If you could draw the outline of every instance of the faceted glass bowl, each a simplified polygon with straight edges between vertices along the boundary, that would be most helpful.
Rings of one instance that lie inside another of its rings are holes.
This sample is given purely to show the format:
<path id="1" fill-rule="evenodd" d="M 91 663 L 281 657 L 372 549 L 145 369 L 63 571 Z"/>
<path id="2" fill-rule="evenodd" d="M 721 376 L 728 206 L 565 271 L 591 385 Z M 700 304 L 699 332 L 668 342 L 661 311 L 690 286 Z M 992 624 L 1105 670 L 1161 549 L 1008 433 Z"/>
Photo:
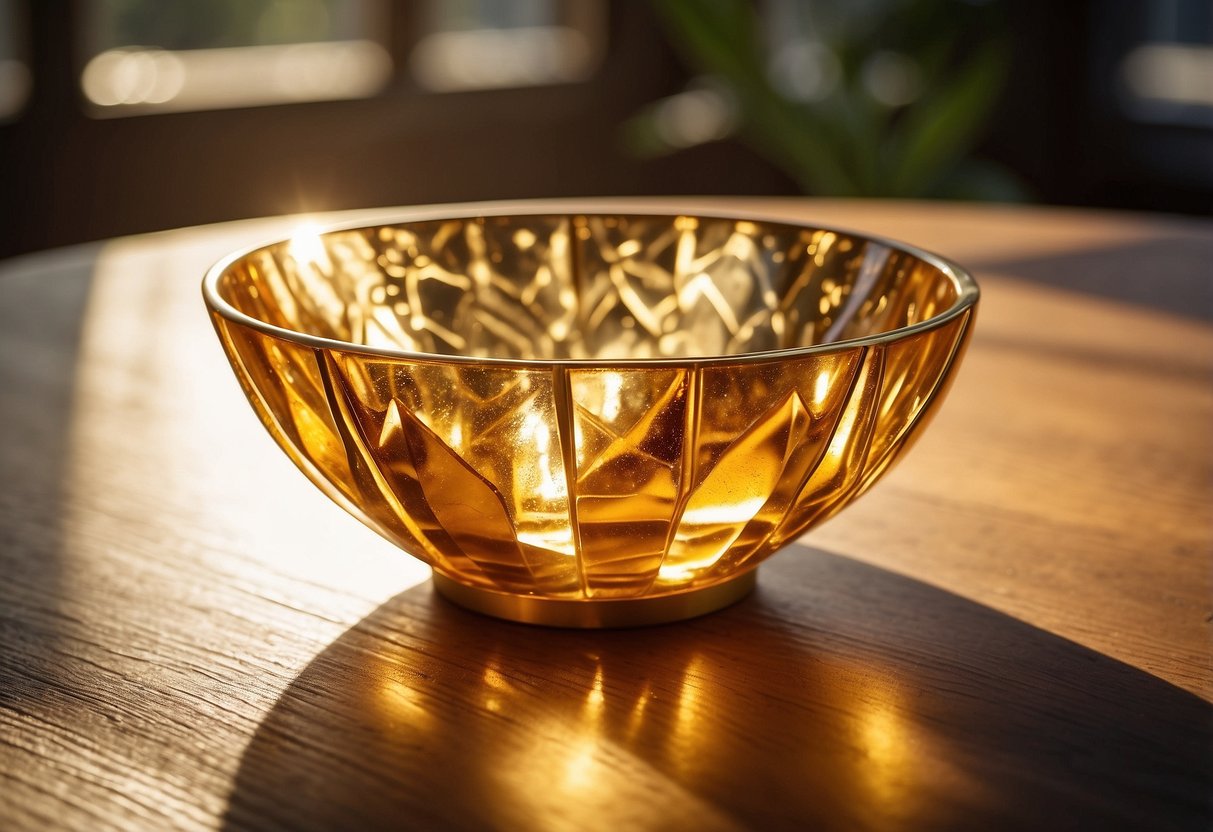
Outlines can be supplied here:
<path id="1" fill-rule="evenodd" d="M 688 617 L 731 603 L 753 586 L 754 566 L 867 490 L 909 445 L 940 401 L 965 346 L 979 295 L 972 277 L 952 263 L 902 244 L 796 223 L 712 216 L 550 213 L 487 215 L 472 209 L 465 215 L 415 216 L 371 227 L 311 232 L 226 258 L 206 276 L 203 292 L 221 342 L 252 406 L 271 435 L 305 474 L 351 514 L 433 568 L 437 589 L 463 605 L 515 620 L 574 626 L 641 624 Z"/>

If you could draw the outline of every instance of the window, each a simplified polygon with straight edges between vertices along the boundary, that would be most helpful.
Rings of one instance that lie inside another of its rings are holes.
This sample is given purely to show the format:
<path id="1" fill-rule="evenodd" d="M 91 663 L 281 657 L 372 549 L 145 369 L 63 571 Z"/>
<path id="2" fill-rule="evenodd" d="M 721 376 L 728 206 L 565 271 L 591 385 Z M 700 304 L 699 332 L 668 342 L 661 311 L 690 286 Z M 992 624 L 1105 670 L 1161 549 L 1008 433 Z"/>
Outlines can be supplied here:
<path id="1" fill-rule="evenodd" d="M 1200 0 L 1170 0 L 1170 2 L 1151 4 L 1144 9 L 1144 36 L 1127 51 L 1120 63 L 1121 107 L 1131 119 L 1143 122 L 1207 128 L 1213 125 L 1213 6 Z"/>
<path id="2" fill-rule="evenodd" d="M 648 100 L 672 68 L 647 3 L 609 5 L 603 0 L 414 0 L 81 0 L 59 4 L 40 0 L 0 0 L 0 11 L 15 8 L 26 16 L 29 46 L 16 49 L 29 94 L 21 112 L 0 123 L 0 158 L 13 159 L 0 192 L 0 213 L 14 217 L 0 243 L 0 256 L 87 239 L 250 216 L 348 207 L 632 190 L 618 172 L 627 168 L 613 131 L 619 117 Z M 464 49 L 494 44 L 470 75 L 424 73 L 426 54 L 451 59 L 443 39 Z M 10 31 L 2 30 L 3 58 L 12 55 Z M 652 172 L 644 171 L 634 180 L 650 187 Z M 605 163 L 584 165 L 587 153 Z"/>
<path id="3" fill-rule="evenodd" d="M 555 0 L 519 0 L 507 3 L 496 0 L 432 0 L 426 5 L 423 23 L 426 33 L 418 42 L 409 58 L 409 68 L 420 87 L 437 93 L 498 88 L 535 86 L 583 81 L 590 77 L 601 61 L 604 50 L 605 12 L 601 0 L 577 0 L 568 3 Z"/>
<path id="4" fill-rule="evenodd" d="M 243 107 L 292 102 L 366 98 L 379 92 L 391 78 L 392 60 L 379 35 L 387 9 L 380 0 L 181 0 L 170 5 L 154 0 L 94 0 L 86 5 L 83 49 L 87 60 L 81 78 L 83 92 L 95 115 L 130 115 L 139 113 Z"/>

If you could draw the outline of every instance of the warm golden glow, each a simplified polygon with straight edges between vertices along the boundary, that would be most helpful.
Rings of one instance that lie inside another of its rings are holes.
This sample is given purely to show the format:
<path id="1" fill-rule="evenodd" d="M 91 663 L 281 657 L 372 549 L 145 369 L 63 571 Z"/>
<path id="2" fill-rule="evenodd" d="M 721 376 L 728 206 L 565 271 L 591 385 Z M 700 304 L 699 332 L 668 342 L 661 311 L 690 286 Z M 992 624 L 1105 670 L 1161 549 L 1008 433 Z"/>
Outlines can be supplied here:
<path id="1" fill-rule="evenodd" d="M 507 679 L 495 667 L 489 666 L 485 668 L 483 675 L 483 683 L 490 689 L 499 691 L 508 689 L 510 685 Z"/>
<path id="2" fill-rule="evenodd" d="M 859 704 L 856 742 L 866 760 L 860 768 L 862 779 L 873 802 L 905 811 L 909 808 L 902 805 L 907 795 L 912 792 L 918 776 L 915 753 L 921 755 L 927 750 L 920 746 L 913 753 L 911 749 L 910 725 L 904 724 L 899 714 L 897 701 L 890 696 L 888 690 L 874 690 L 872 699 Z"/>
<path id="3" fill-rule="evenodd" d="M 708 697 L 701 687 L 711 675 L 705 674 L 704 657 L 697 653 L 690 657 L 681 675 L 681 684 L 674 712 L 674 723 L 668 737 L 667 756 L 681 769 L 684 776 L 690 776 L 702 762 L 702 736 L 704 717 L 700 709 L 701 701 Z"/>
<path id="4" fill-rule="evenodd" d="M 339 503 L 453 582 L 524 598 L 599 601 L 688 593 L 728 584 L 788 540 L 839 509 L 888 468 L 948 374 L 964 340 L 976 291 L 967 278 L 882 242 L 790 225 L 697 217 L 554 215 L 431 220 L 323 234 L 313 225 L 301 225 L 287 242 L 248 254 L 213 278 L 214 322 L 268 429 L 303 470 Z M 285 337 L 226 317 L 229 306 L 292 335 Z"/>
<path id="5" fill-rule="evenodd" d="M 500 713 L 508 700 L 514 693 L 514 687 L 505 675 L 500 672 L 494 664 L 488 664 L 483 671 L 483 704 L 486 710 L 493 713 Z"/>
<path id="6" fill-rule="evenodd" d="M 862 722 L 862 745 L 873 765 L 882 770 L 889 770 L 904 764 L 906 754 L 897 717 L 887 706 L 882 705 L 873 708 L 864 714 Z"/>
<path id="7" fill-rule="evenodd" d="M 605 695 L 603 689 L 603 669 L 600 663 L 596 667 L 595 674 L 586 698 L 586 713 L 588 718 L 596 720 L 601 718 L 605 701 Z"/>
<path id="8" fill-rule="evenodd" d="M 593 787 L 596 781 L 593 775 L 596 761 L 597 743 L 592 740 L 582 741 L 579 747 L 570 755 L 565 763 L 563 786 L 567 789 L 583 790 Z"/>
<path id="9" fill-rule="evenodd" d="M 646 710 L 653 695 L 651 682 L 646 681 L 643 690 L 634 702 L 628 718 L 626 736 L 629 741 L 633 741 L 644 724 Z"/>
<path id="10" fill-rule="evenodd" d="M 432 721 L 432 715 L 416 689 L 401 681 L 389 678 L 384 680 L 380 690 L 381 701 L 385 712 L 416 730 L 425 730 Z"/>

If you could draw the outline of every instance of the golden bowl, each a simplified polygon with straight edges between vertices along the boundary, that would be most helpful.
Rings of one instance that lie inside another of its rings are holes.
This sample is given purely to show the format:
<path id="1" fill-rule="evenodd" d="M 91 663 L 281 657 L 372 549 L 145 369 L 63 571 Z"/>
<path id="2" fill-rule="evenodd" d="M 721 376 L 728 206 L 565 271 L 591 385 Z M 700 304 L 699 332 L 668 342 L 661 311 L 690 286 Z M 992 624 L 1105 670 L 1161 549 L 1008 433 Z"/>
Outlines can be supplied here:
<path id="1" fill-rule="evenodd" d="M 750 590 L 759 562 L 866 491 L 908 446 L 940 401 L 967 341 L 979 293 L 970 274 L 937 256 L 885 240 L 790 222 L 715 216 L 526 212 L 497 214 L 472 206 L 467 212 L 415 213 L 390 224 L 299 233 L 288 240 L 233 255 L 211 268 L 203 292 L 221 342 L 252 406 L 271 435 L 310 479 L 351 514 L 433 568 L 436 588 L 461 605 L 508 619 L 565 626 L 619 626 L 677 620 L 725 606 Z"/>

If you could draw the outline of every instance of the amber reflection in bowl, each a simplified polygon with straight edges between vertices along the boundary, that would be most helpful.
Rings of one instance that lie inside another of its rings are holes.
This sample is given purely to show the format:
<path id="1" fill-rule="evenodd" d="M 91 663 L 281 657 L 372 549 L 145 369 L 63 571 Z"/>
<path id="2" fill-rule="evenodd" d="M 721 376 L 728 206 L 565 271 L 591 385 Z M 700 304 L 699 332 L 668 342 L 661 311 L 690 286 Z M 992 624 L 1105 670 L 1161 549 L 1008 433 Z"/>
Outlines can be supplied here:
<path id="1" fill-rule="evenodd" d="M 378 226 L 300 233 L 285 241 L 233 255 L 210 270 L 203 291 L 222 344 L 254 410 L 275 440 L 312 481 L 350 513 L 433 568 L 438 589 L 465 606 L 516 620 L 578 627 L 649 623 L 696 615 L 735 600 L 753 585 L 754 568 L 765 558 L 866 491 L 908 446 L 940 401 L 967 340 L 979 292 L 970 275 L 938 257 L 895 243 L 815 226 L 731 217 L 581 213 L 486 213 L 473 207 L 467 213 L 419 214 Z"/>

